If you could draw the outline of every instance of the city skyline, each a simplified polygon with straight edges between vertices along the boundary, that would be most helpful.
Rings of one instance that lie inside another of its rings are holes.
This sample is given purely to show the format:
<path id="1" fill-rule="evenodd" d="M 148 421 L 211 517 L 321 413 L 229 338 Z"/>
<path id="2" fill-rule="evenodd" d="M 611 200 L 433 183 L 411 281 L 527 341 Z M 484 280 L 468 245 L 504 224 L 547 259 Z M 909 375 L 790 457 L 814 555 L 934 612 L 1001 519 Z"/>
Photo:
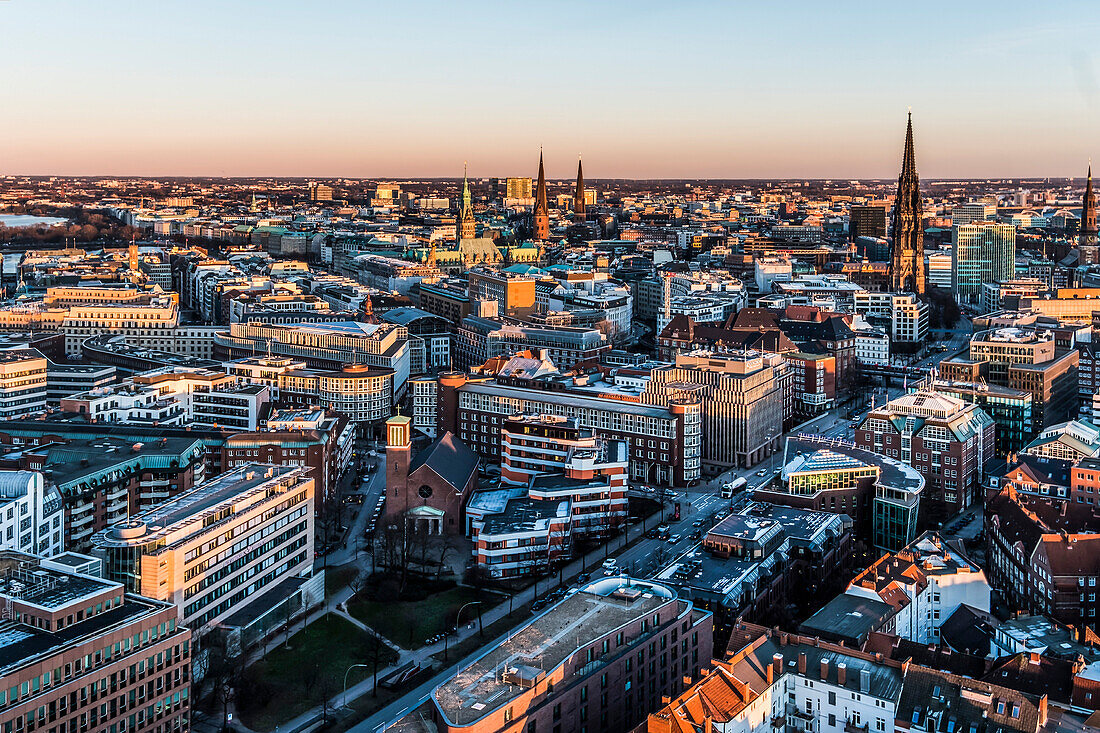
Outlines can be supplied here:
<path id="1" fill-rule="evenodd" d="M 12 60 L 1 73 L 9 105 L 0 174 L 349 178 L 456 177 L 464 159 L 471 177 L 533 175 L 539 146 L 545 148 L 548 179 L 569 179 L 582 152 L 591 178 L 734 179 L 793 178 L 895 178 L 905 112 L 912 106 L 925 179 L 1081 176 L 1091 149 L 1099 93 L 1090 39 L 1100 27 L 1100 14 L 1084 3 L 1059 3 L 1038 20 L 999 4 L 931 5 L 923 14 L 889 7 L 872 14 L 828 12 L 803 3 L 781 8 L 648 3 L 591 5 L 562 3 L 536 8 L 491 2 L 458 8 L 431 2 L 414 15 L 403 9 L 344 1 L 320 6 L 194 3 L 161 5 L 155 15 L 134 13 L 135 4 L 55 2 L 47 24 L 40 5 L 18 0 L 0 4 Z"/>

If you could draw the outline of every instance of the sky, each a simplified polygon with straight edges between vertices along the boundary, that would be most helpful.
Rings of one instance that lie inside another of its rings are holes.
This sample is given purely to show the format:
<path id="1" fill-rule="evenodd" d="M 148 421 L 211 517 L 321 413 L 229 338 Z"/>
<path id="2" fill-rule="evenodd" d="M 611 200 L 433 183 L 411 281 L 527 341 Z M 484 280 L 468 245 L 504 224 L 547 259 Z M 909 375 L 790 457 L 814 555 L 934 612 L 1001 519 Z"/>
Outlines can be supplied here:
<path id="1" fill-rule="evenodd" d="M 1100 2 L 897 2 L 599 1 L 359 0 L 0 0 L 0 174 L 371 177 L 459 176 L 467 160 L 471 177 L 535 175 L 541 145 L 550 178 L 572 177 L 582 153 L 586 178 L 891 178 L 899 172 L 906 111 L 912 107 L 918 167 L 922 178 L 1081 176 L 1090 156 L 1100 154 Z"/>

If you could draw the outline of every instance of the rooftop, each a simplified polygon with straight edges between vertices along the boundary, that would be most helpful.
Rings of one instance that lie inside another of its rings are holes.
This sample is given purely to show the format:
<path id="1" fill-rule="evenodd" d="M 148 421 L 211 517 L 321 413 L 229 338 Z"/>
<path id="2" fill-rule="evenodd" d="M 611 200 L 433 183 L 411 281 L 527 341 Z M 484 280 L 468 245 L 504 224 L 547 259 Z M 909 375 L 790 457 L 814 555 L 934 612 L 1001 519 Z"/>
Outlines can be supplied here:
<path id="1" fill-rule="evenodd" d="M 159 541 L 166 545 L 202 532 L 248 505 L 265 497 L 269 490 L 292 485 L 295 478 L 305 477 L 306 471 L 300 467 L 253 464 L 228 471 L 108 529 L 98 532 L 93 539 L 94 545 L 121 547 L 143 545 Z"/>
<path id="2" fill-rule="evenodd" d="M 433 690 L 432 697 L 445 719 L 452 725 L 468 725 L 509 703 L 531 685 L 571 660 L 572 655 L 594 641 L 676 602 L 676 596 L 670 589 L 652 582 L 627 578 L 605 578 L 589 584 L 548 609 L 509 636 L 505 642 L 491 649 Z M 598 659 L 588 664 L 565 670 L 565 683 L 575 676 L 591 673 L 591 665 L 601 666 L 604 662 Z"/>

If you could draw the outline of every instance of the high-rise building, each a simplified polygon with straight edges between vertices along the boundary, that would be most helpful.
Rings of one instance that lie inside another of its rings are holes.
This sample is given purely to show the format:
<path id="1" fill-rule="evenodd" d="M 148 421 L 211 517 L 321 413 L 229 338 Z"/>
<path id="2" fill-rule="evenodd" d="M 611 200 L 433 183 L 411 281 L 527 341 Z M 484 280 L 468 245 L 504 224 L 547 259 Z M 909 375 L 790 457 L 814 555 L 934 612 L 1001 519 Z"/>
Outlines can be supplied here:
<path id="1" fill-rule="evenodd" d="M 952 291 L 958 301 L 976 304 L 981 298 L 984 284 L 1010 280 L 1015 275 L 1015 247 L 1016 229 L 1011 224 L 983 222 L 953 226 L 952 267 Z"/>
<path id="2" fill-rule="evenodd" d="M 919 188 L 919 180 L 916 169 L 911 114 L 908 119 L 901 173 L 899 177 L 894 209 L 892 232 L 891 289 L 897 292 L 913 292 L 922 296 L 925 291 L 925 281 L 922 215 L 923 211 Z"/>
<path id="3" fill-rule="evenodd" d="M 191 678 L 191 632 L 179 623 L 179 612 L 175 605 L 132 594 L 122 584 L 74 570 L 74 565 L 95 566 L 93 559 L 71 553 L 54 561 L 12 551 L 1 551 L 0 556 L 0 601 L 5 609 L 3 655 L 0 670 L 0 720 L 11 730 L 123 731 L 127 733 L 184 732 L 189 730 Z"/>
<path id="4" fill-rule="evenodd" d="M 851 206 L 849 213 L 849 239 L 854 242 L 861 237 L 871 237 L 885 239 L 887 235 L 888 208 L 885 202 Z"/>
<path id="5" fill-rule="evenodd" d="M 550 236 L 549 227 L 549 216 L 546 185 L 542 152 L 540 151 L 539 169 L 533 220 L 533 239 L 540 241 L 548 240 Z"/>
<path id="6" fill-rule="evenodd" d="M 519 199 L 524 200 L 532 198 L 533 185 L 531 177 L 508 177 L 505 182 L 505 198 L 510 199 Z"/>
<path id="7" fill-rule="evenodd" d="M 586 218 L 586 194 L 584 184 L 582 165 L 580 158 L 578 158 L 578 170 L 573 204 L 574 212 L 574 222 L 583 222 Z"/>

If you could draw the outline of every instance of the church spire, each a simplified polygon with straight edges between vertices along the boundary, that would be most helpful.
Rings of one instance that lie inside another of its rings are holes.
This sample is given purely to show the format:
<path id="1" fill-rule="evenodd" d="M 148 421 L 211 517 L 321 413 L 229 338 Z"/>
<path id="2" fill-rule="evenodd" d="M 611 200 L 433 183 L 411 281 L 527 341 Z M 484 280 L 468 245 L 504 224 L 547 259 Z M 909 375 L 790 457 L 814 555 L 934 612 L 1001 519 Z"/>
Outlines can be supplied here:
<path id="1" fill-rule="evenodd" d="M 546 185 L 542 150 L 540 146 L 540 156 L 534 212 L 534 240 L 544 241 L 549 239 L 549 218 Z"/>
<path id="2" fill-rule="evenodd" d="M 462 193 L 457 231 L 457 238 L 459 241 L 476 238 L 476 225 L 472 211 L 471 195 L 468 183 L 467 168 L 466 162 L 464 160 L 464 172 Z"/>
<path id="3" fill-rule="evenodd" d="M 1091 160 L 1088 169 L 1086 188 L 1084 193 L 1080 229 L 1080 245 L 1097 245 L 1097 218 L 1096 201 L 1093 189 L 1091 173 Z"/>
<path id="4" fill-rule="evenodd" d="M 925 273 L 922 218 L 923 210 L 919 189 L 919 178 L 916 170 L 911 111 L 908 117 L 902 164 L 894 206 L 892 234 L 891 289 L 895 292 L 909 292 L 925 294 Z"/>
<path id="5" fill-rule="evenodd" d="M 578 155 L 578 168 L 575 193 L 574 196 L 574 220 L 577 222 L 582 222 L 586 219 L 585 196 L 585 191 L 581 158 Z"/>

